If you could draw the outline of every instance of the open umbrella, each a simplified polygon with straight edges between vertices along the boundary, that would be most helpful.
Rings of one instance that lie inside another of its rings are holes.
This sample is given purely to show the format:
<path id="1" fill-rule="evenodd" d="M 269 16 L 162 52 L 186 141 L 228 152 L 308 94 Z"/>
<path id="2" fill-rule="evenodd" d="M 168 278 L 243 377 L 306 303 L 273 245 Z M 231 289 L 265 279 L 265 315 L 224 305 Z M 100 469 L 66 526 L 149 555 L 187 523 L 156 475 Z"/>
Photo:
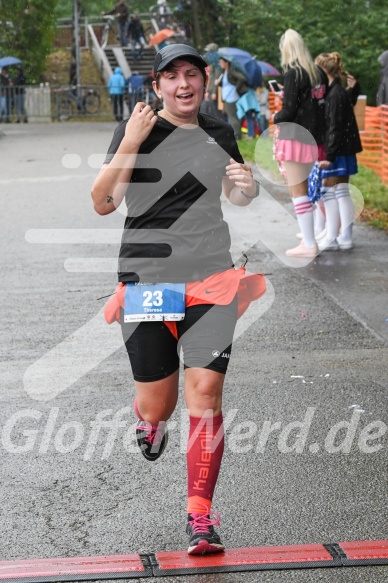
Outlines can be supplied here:
<path id="1" fill-rule="evenodd" d="M 206 62 L 210 65 L 218 65 L 219 60 L 222 56 L 216 51 L 209 51 L 204 53 L 203 52 L 202 56 Z"/>
<path id="2" fill-rule="evenodd" d="M 0 68 L 1 68 L 13 65 L 20 64 L 21 62 L 21 60 L 15 57 L 11 56 L 7 56 L 7 57 L 0 58 Z"/>
<path id="3" fill-rule="evenodd" d="M 245 61 L 245 60 L 254 58 L 250 53 L 241 49 L 232 47 L 223 47 L 219 48 L 218 52 L 226 57 L 226 60 L 233 61 L 231 60 L 241 61 Z"/>
<path id="4" fill-rule="evenodd" d="M 252 59 L 260 66 L 263 76 L 278 76 L 282 74 L 272 65 L 266 62 L 258 60 L 248 52 L 241 49 L 230 47 L 224 47 L 219 49 L 218 53 L 223 53 L 227 57 L 227 60 L 244 65 Z"/>
<path id="5" fill-rule="evenodd" d="M 166 28 L 162 29 L 156 33 L 151 37 L 149 41 L 149 45 L 156 45 L 161 43 L 175 34 L 176 34 L 174 30 Z"/>
<path id="6" fill-rule="evenodd" d="M 220 57 L 230 62 L 235 66 L 241 69 L 246 75 L 249 85 L 255 88 L 262 86 L 262 71 L 259 64 L 251 54 L 241 49 L 229 47 L 223 47 L 218 50 Z"/>
<path id="7" fill-rule="evenodd" d="M 279 76 L 282 74 L 275 67 L 270 64 L 266 62 L 257 60 L 256 62 L 258 63 L 261 68 L 263 76 Z"/>

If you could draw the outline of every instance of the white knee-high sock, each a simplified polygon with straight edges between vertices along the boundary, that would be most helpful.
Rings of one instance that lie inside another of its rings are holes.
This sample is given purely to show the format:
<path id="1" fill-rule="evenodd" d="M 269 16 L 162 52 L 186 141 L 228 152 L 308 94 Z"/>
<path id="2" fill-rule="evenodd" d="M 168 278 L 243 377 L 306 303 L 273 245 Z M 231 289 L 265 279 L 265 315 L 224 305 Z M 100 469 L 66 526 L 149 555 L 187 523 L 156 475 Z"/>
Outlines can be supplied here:
<path id="1" fill-rule="evenodd" d="M 339 208 L 339 212 L 341 224 L 341 236 L 344 240 L 351 241 L 352 239 L 352 231 L 354 216 L 354 205 L 350 195 L 350 187 L 349 183 L 341 183 L 336 186 L 336 195 L 338 202 Z"/>
<path id="2" fill-rule="evenodd" d="M 339 224 L 339 207 L 338 202 L 336 198 L 336 192 L 334 188 L 329 188 L 326 192 L 323 198 L 326 216 L 326 239 L 331 242 L 335 240 L 338 236 Z"/>
<path id="3" fill-rule="evenodd" d="M 310 201 L 307 195 L 291 199 L 294 205 L 296 216 L 302 235 L 303 241 L 306 247 L 314 247 L 316 244 L 314 234 L 313 206 Z"/>
<path id="4" fill-rule="evenodd" d="M 322 198 L 329 188 L 325 186 L 321 186 L 320 190 L 321 194 L 321 199 L 315 204 L 314 215 L 314 228 L 315 234 L 320 233 L 325 227 L 326 220 L 324 208 L 324 204 Z"/>

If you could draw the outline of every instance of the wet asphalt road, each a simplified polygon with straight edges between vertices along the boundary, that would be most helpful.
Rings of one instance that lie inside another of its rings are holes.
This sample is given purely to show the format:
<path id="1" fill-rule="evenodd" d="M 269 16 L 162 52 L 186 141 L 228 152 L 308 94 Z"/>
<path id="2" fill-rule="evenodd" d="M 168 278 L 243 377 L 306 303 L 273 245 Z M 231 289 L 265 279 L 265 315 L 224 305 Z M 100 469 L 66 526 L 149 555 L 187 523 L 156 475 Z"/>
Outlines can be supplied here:
<path id="1" fill-rule="evenodd" d="M 115 262 L 123 217 L 117 213 L 103 218 L 93 212 L 89 191 L 97 170 L 89 156 L 106 152 L 115 125 L 71 123 L 67 124 L 6 126 L 0 140 L 1 159 L 0 194 L 2 206 L 0 238 L 2 359 L 0 364 L 1 492 L 0 560 L 49 557 L 132 553 L 185 549 L 185 407 L 181 398 L 172 420 L 175 425 L 166 451 L 158 462 L 147 465 L 134 446 L 132 402 L 134 391 L 117 325 L 106 326 L 100 313 L 105 301 L 96 299 L 112 293 L 116 285 Z M 236 261 L 244 250 L 249 258 L 248 269 L 267 273 L 268 292 L 240 325 L 225 385 L 223 414 L 228 420 L 225 454 L 213 506 L 222 516 L 221 536 L 228 547 L 319 543 L 371 539 L 388 539 L 387 525 L 388 239 L 384 233 L 356 224 L 354 251 L 322 254 L 311 263 L 287 263 L 282 251 L 295 243 L 296 228 L 288 199 L 279 188 L 276 195 L 281 204 L 263 195 L 237 220 L 229 204 L 224 202 L 225 217 L 233 219 L 233 251 Z M 188 581 L 197 583 L 286 582 L 384 583 L 388 578 L 388 566 L 222 574 L 159 579 L 167 583 Z M 97 431 L 99 418 L 108 423 Z"/>

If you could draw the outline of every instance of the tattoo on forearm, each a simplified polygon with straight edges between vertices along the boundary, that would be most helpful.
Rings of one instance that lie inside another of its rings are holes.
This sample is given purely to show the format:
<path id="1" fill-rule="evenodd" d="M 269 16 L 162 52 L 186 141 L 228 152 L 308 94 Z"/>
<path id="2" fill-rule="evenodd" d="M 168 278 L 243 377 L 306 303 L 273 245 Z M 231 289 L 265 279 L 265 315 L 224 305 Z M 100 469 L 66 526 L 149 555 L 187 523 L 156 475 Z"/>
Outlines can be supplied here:
<path id="1" fill-rule="evenodd" d="M 107 203 L 110 203 L 114 201 L 114 200 L 112 196 L 108 195 L 106 199 Z"/>

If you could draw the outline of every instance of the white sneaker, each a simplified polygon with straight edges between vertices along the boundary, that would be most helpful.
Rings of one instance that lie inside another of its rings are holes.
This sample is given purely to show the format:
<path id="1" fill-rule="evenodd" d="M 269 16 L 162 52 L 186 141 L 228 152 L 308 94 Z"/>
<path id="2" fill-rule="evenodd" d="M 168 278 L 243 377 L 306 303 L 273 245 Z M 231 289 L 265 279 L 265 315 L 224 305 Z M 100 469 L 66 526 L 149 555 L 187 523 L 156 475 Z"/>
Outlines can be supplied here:
<path id="1" fill-rule="evenodd" d="M 294 248 L 285 251 L 286 256 L 293 257 L 300 257 L 315 258 L 318 253 L 318 249 L 317 244 L 310 248 L 306 247 L 305 246 L 303 240 L 302 240 L 298 246 Z"/>
<path id="2" fill-rule="evenodd" d="M 327 231 L 325 227 L 322 231 L 316 234 L 315 235 L 315 239 L 317 242 L 325 238 L 327 233 Z"/>
<path id="3" fill-rule="evenodd" d="M 330 241 L 326 239 L 321 239 L 318 243 L 318 247 L 320 251 L 337 251 L 339 250 L 339 246 L 337 242 L 337 240 Z"/>
<path id="4" fill-rule="evenodd" d="M 350 240 L 345 240 L 340 236 L 338 236 L 337 241 L 338 241 L 339 249 L 342 250 L 350 250 L 354 248 L 354 245 L 352 241 Z"/>

